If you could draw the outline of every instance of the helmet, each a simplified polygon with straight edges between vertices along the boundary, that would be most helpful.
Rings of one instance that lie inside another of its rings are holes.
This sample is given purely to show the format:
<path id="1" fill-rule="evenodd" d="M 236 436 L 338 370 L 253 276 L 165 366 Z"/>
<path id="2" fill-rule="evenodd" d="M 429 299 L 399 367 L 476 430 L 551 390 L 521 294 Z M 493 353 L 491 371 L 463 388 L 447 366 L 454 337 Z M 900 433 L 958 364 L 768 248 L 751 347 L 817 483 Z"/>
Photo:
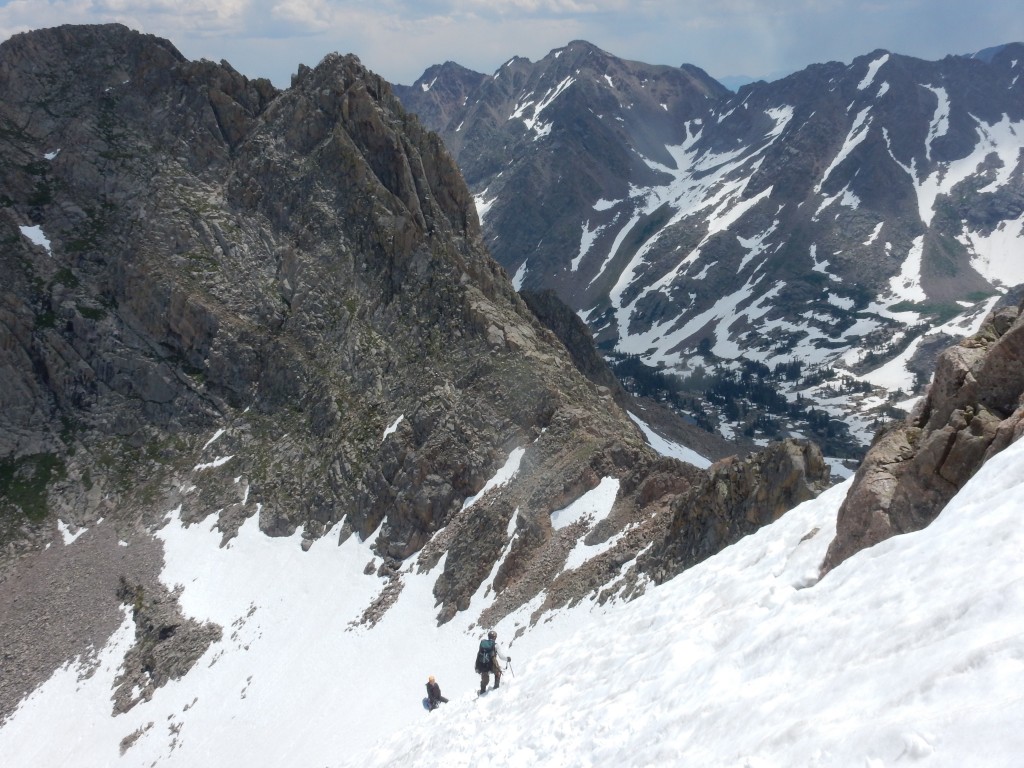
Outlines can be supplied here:
<path id="1" fill-rule="evenodd" d="M 492 630 L 488 632 L 488 638 L 492 640 L 497 638 L 497 632 L 493 630 Z"/>
<path id="2" fill-rule="evenodd" d="M 428 681 L 432 683 L 435 682 L 435 678 L 432 674 L 428 677 Z"/>

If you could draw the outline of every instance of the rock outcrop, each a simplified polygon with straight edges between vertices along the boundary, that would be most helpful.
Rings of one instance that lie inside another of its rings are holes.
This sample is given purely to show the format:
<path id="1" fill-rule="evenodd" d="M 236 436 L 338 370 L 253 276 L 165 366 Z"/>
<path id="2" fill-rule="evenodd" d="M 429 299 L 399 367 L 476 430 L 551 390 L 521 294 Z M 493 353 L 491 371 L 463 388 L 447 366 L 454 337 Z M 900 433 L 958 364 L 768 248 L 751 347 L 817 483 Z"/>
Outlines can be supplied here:
<path id="1" fill-rule="evenodd" d="M 202 624 L 183 615 L 177 602 L 177 595 L 159 587 L 156 594 L 148 594 L 146 588 L 140 583 L 133 585 L 122 576 L 117 592 L 118 598 L 131 609 L 136 628 L 135 644 L 126 653 L 113 697 L 115 715 L 127 712 L 139 702 L 151 699 L 155 690 L 171 680 L 183 677 L 212 643 L 222 638 L 222 628 L 210 623 Z"/>
<path id="2" fill-rule="evenodd" d="M 492 585 L 499 594 L 480 622 L 492 624 L 523 604 L 544 595 L 533 615 L 535 622 L 546 612 L 588 598 L 604 602 L 613 597 L 629 600 L 643 593 L 647 585 L 662 583 L 776 519 L 792 507 L 817 495 L 830 483 L 830 472 L 817 446 L 805 441 L 785 440 L 745 459 L 730 457 L 703 471 L 666 457 L 632 456 L 633 468 L 622 476 L 611 513 L 601 521 L 582 519 L 565 528 L 555 529 L 549 514 L 581 494 L 573 488 L 549 500 L 547 514 L 524 514 L 526 500 L 514 486 L 488 495 L 481 508 L 454 517 L 448 529 L 424 549 L 419 558 L 420 567 L 430 567 L 444 547 L 448 554 L 444 578 L 438 580 L 434 593 L 443 608 L 439 618 L 444 621 L 466 604 L 481 582 L 476 570 L 487 567 L 490 556 L 481 564 L 464 542 L 485 540 L 475 529 L 490 531 L 488 546 L 495 558 L 504 545 L 510 548 Z M 582 563 L 568 563 L 572 551 L 580 547 L 593 549 Z M 589 466 L 593 484 L 611 468 L 593 461 Z M 511 541 L 503 534 L 507 527 L 513 532 Z"/>
<path id="3" fill-rule="evenodd" d="M 935 519 L 946 504 L 987 459 L 1024 435 L 1024 304 L 994 311 L 977 334 L 948 349 L 939 358 L 934 378 L 925 397 L 906 421 L 892 426 L 877 437 L 855 477 L 854 483 L 839 512 L 836 535 L 821 569 L 826 573 L 856 552 L 897 534 L 922 529 Z"/>
<path id="4" fill-rule="evenodd" d="M 608 364 L 595 348 L 592 334 L 589 328 L 569 306 L 563 302 L 553 290 L 548 289 L 541 291 L 521 291 L 520 294 L 527 305 L 543 324 L 551 330 L 565 346 L 578 369 L 598 386 L 605 387 L 619 404 L 626 407 L 632 399 L 625 391 Z"/>
<path id="5" fill-rule="evenodd" d="M 664 582 L 743 537 L 776 520 L 793 507 L 814 497 L 830 484 L 830 470 L 817 446 L 811 442 L 788 439 L 742 461 L 734 457 L 722 460 L 711 466 L 697 484 L 672 502 L 670 517 L 659 539 L 639 560 L 639 567 L 657 583 Z"/>

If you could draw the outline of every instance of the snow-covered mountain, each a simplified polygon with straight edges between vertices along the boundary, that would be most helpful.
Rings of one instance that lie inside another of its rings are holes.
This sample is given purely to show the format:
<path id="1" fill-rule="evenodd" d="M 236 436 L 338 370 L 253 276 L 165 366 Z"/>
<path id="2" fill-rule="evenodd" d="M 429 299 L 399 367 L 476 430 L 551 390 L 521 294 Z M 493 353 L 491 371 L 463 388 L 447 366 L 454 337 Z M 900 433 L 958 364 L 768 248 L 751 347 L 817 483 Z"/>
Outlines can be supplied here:
<path id="1" fill-rule="evenodd" d="M 0 761 L 9 766 L 188 766 L 203 765 L 432 766 L 531 765 L 535 766 L 810 765 L 1016 766 L 1024 749 L 1024 581 L 1024 531 L 1019 524 L 1024 487 L 1024 441 L 1018 441 L 986 464 L 926 530 L 897 537 L 853 556 L 819 581 L 818 571 L 849 481 L 798 507 L 773 524 L 628 604 L 585 600 L 532 624 L 528 605 L 498 623 L 499 642 L 512 660 L 499 689 L 478 698 L 472 664 L 480 629 L 471 620 L 435 625 L 432 588 L 444 565 L 411 560 L 403 568 L 404 588 L 385 617 L 370 630 L 359 619 L 383 581 L 363 566 L 376 555 L 354 536 L 338 547 L 328 536 L 303 553 L 299 537 L 267 538 L 251 518 L 226 547 L 210 518 L 187 527 L 172 509 L 160 534 L 167 559 L 159 577 L 193 618 L 225 626 L 224 638 L 210 647 L 192 670 L 125 714 L 111 715 L 111 692 L 135 632 L 130 610 L 110 641 L 58 669 L 0 728 Z M 46 553 L 56 562 L 106 534 L 102 523 Z M 420 705 L 427 676 L 433 674 L 450 702 L 431 714 Z M 566 517 L 607 512 L 611 498 L 602 492 Z M 496 592 L 484 586 L 472 597 L 470 616 L 494 604 Z M 582 545 L 573 556 L 581 561 L 595 553 Z"/>
<path id="2" fill-rule="evenodd" d="M 694 67 L 669 68 L 624 61 L 579 40 L 534 63 L 516 58 L 488 77 L 475 80 L 447 65 L 398 93 L 444 138 L 475 193 L 488 245 L 520 288 L 552 287 L 585 318 L 612 360 L 626 355 L 690 378 L 682 388 L 701 398 L 695 403 L 679 402 L 679 409 L 732 435 L 813 434 L 840 455 L 868 442 L 880 422 L 927 381 L 936 349 L 973 331 L 1006 289 L 1024 282 L 1024 44 L 1004 45 L 976 57 L 952 56 L 933 63 L 879 50 L 851 62 L 815 65 L 773 83 L 753 83 L 732 94 Z"/>

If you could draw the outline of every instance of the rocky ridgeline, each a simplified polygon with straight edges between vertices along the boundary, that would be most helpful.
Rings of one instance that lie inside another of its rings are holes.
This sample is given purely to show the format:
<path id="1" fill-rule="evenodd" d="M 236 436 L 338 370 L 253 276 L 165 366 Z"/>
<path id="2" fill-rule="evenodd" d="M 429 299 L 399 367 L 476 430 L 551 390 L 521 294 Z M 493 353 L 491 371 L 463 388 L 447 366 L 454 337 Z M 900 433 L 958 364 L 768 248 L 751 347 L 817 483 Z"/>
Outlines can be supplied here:
<path id="1" fill-rule="evenodd" d="M 934 378 L 925 397 L 905 422 L 895 424 L 878 436 L 870 449 L 838 514 L 836 536 L 829 548 L 822 570 L 827 572 L 858 551 L 894 535 L 926 528 L 987 459 L 1024 435 L 1024 301 L 1019 306 L 999 308 L 987 318 L 981 330 L 940 355 Z"/>
<path id="2" fill-rule="evenodd" d="M 187 622 L 158 580 L 160 549 L 151 532 L 177 507 L 186 523 L 211 516 L 226 540 L 253 514 L 266 534 L 317 538 L 343 520 L 341 536 L 377 534 L 369 578 L 384 577 L 382 592 L 363 617 L 374 622 L 401 590 L 400 563 L 416 554 L 425 566 L 448 554 L 435 588 L 441 622 L 464 610 L 507 546 L 511 547 L 491 588 L 500 597 L 481 622 L 489 623 L 556 583 L 549 606 L 607 590 L 626 595 L 647 578 L 662 580 L 768 520 L 821 484 L 820 461 L 813 448 L 781 447 L 759 459 L 705 472 L 655 455 L 614 399 L 621 396 L 596 368 L 583 376 L 559 339 L 529 308 L 485 249 L 469 191 L 438 138 L 403 111 L 388 85 L 350 56 L 330 55 L 315 68 L 301 67 L 286 91 L 242 76 L 225 63 L 189 62 L 166 41 L 111 25 L 58 28 L 17 35 L 0 46 L 0 260 L 5 278 L 0 296 L 0 580 L 13 591 L 2 603 L 4 635 L 0 715 L 64 660 L 101 645 L 119 623 L 125 599 L 137 619 L 136 646 L 126 659 L 117 707 L 125 708 L 166 680 L 182 674 L 220 630 Z M 607 477 L 621 478 L 615 511 L 603 522 L 555 530 L 549 516 Z M 579 536 L 594 544 L 622 537 L 599 561 L 563 575 L 567 553 Z M 463 508 L 517 447 L 525 450 L 517 477 L 470 508 Z M 712 515 L 716 532 L 678 554 L 670 542 L 688 537 L 688 518 Z M 578 359 L 598 360 L 557 310 L 542 312 L 567 335 Z M 667 553 L 664 562 L 648 554 L 626 581 L 613 583 L 623 565 L 654 541 Z M 59 589 L 64 609 L 29 622 Z M 58 519 L 83 538 L 66 548 L 58 539 Z M 90 575 L 72 597 L 66 579 L 87 567 Z M 80 631 L 94 612 L 103 619 Z"/>
<path id="3" fill-rule="evenodd" d="M 527 260 L 530 266 L 523 286 L 535 291 L 553 287 L 574 310 L 591 310 L 613 283 L 586 267 L 568 269 L 568 264 L 581 250 L 581 223 L 594 218 L 593 207 L 598 200 L 618 200 L 628 197 L 631 189 L 651 186 L 662 176 L 644 158 L 671 167 L 674 163 L 665 146 L 682 144 L 688 137 L 687 122 L 708 119 L 711 105 L 728 96 L 728 90 L 696 66 L 659 66 L 617 59 L 586 41 L 575 40 L 536 63 L 516 56 L 489 77 L 450 63 L 429 68 L 411 87 L 396 87 L 402 102 L 442 136 L 472 189 L 494 204 L 485 215 L 486 237 L 494 256 L 512 274 Z M 644 228 L 653 232 L 654 222 L 645 219 Z M 632 236 L 625 247 L 638 247 Z"/>

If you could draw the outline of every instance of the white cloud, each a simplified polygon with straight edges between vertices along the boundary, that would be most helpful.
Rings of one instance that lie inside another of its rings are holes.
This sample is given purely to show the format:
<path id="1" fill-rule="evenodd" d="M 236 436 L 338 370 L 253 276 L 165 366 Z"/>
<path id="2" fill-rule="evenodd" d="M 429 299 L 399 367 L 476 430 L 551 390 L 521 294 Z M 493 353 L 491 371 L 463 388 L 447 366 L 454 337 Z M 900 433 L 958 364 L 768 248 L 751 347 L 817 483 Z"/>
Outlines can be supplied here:
<path id="1" fill-rule="evenodd" d="M 325 0 L 284 0 L 273 5 L 272 12 L 274 16 L 286 21 L 300 24 L 310 29 L 320 30 L 329 28 L 332 23 L 332 18 L 337 11 Z"/>
<path id="2" fill-rule="evenodd" d="M 5 38 L 18 32 L 67 24 L 91 24 L 117 22 L 141 31 L 172 37 L 193 34 L 228 33 L 242 25 L 247 13 L 253 5 L 252 0 L 14 0 L 0 7 L 0 38 Z"/>
<path id="3" fill-rule="evenodd" d="M 97 10 L 115 13 L 131 13 L 142 16 L 153 14 L 176 14 L 184 18 L 198 16 L 207 17 L 211 16 L 224 19 L 237 17 L 251 5 L 250 0 L 95 0 L 92 4 Z"/>
<path id="4" fill-rule="evenodd" d="M 578 13 L 591 13 L 607 11 L 617 11 L 625 7 L 625 3 L 618 0 L 606 0 L 602 2 L 578 2 L 574 0 L 470 0 L 469 5 L 503 14 L 517 11 L 536 14 L 549 13 L 557 14 Z"/>

